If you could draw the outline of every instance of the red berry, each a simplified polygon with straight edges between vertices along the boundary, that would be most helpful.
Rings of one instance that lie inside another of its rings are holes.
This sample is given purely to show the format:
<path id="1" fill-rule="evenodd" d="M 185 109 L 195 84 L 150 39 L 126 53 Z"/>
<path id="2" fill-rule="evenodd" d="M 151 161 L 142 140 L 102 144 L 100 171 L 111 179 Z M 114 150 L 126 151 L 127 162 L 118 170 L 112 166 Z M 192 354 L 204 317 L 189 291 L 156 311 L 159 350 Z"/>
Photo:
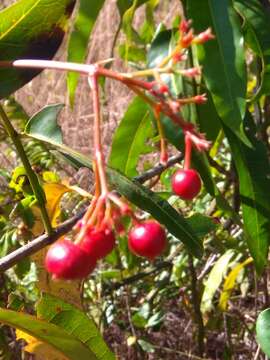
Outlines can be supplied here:
<path id="1" fill-rule="evenodd" d="M 92 272 L 96 265 L 96 259 L 90 256 L 82 249 L 77 245 L 70 241 L 66 239 L 64 239 L 52 245 L 49 249 L 46 256 L 45 261 L 45 266 L 48 272 L 52 273 L 54 278 L 59 278 L 69 280 L 77 279 L 81 279 L 87 276 Z"/>
<path id="2" fill-rule="evenodd" d="M 164 250 L 166 246 L 167 241 L 166 240 L 166 234 L 164 229 L 158 222 L 151 220 L 141 223 L 137 224 L 129 233 L 128 240 L 128 244 L 130 251 L 137 255 L 145 257 L 151 260 L 160 255 Z"/>
<path id="3" fill-rule="evenodd" d="M 180 169 L 175 172 L 172 178 L 172 188 L 173 192 L 179 196 L 181 198 L 185 200 L 191 200 L 200 192 L 201 186 L 201 180 L 196 170 L 190 169 Z"/>
<path id="4" fill-rule="evenodd" d="M 93 228 L 88 231 L 86 235 L 80 244 L 80 246 L 85 252 L 98 260 L 105 257 L 106 256 L 112 251 L 115 245 L 115 237 L 113 231 L 110 229 L 98 230 L 94 228 Z"/>

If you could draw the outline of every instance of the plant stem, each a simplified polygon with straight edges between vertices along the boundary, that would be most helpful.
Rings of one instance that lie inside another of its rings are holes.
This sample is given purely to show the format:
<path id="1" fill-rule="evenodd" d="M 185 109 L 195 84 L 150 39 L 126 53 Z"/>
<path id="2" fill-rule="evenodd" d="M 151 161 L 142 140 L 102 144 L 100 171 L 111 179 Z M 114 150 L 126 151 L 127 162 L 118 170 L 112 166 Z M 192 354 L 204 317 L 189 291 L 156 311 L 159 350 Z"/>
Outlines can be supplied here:
<path id="1" fill-rule="evenodd" d="M 205 331 L 204 327 L 203 320 L 200 308 L 200 297 L 197 290 L 197 277 L 193 263 L 193 257 L 190 253 L 189 256 L 189 268 L 191 275 L 191 286 L 192 300 L 194 312 L 194 317 L 197 324 L 197 334 L 198 348 L 199 356 L 203 358 L 204 352 L 204 343 Z"/>
<path id="2" fill-rule="evenodd" d="M 190 169 L 191 160 L 192 148 L 192 143 L 190 138 L 187 134 L 185 137 L 185 152 L 184 165 L 184 169 L 186 170 Z"/>
<path id="3" fill-rule="evenodd" d="M 15 147 L 24 167 L 32 189 L 37 201 L 38 205 L 40 209 L 43 223 L 46 233 L 50 235 L 52 232 L 52 228 L 51 224 L 46 208 L 46 199 L 42 189 L 39 183 L 37 176 L 33 170 L 25 152 L 18 133 L 13 127 L 11 123 L 2 106 L 0 104 L 0 116 L 2 120 L 3 125 L 7 133 L 11 139 Z"/>
<path id="4" fill-rule="evenodd" d="M 100 130 L 101 124 L 100 101 L 99 97 L 98 78 L 98 74 L 97 72 L 89 77 L 89 84 L 92 90 L 93 96 L 94 121 L 94 140 L 95 158 L 96 162 L 97 170 L 99 176 L 101 191 L 101 197 L 107 197 L 108 193 L 108 188 L 106 179 L 104 159 L 102 147 L 101 131 Z"/>

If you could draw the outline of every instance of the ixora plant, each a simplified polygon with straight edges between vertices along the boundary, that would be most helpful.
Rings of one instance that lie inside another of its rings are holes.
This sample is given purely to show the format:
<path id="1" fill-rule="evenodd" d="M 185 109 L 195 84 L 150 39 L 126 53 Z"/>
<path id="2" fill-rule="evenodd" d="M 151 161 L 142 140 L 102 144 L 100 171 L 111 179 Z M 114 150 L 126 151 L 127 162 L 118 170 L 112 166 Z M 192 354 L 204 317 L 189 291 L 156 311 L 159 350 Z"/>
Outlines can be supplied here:
<path id="1" fill-rule="evenodd" d="M 91 314 L 102 328 L 111 323 L 125 303 L 127 315 L 127 347 L 137 354 L 156 352 L 158 358 L 166 358 L 165 351 L 187 357 L 185 338 L 181 349 L 169 349 L 165 339 L 162 344 L 144 340 L 160 327 L 166 317 L 163 309 L 177 300 L 188 316 L 193 316 L 197 338 L 194 358 L 212 357 L 225 358 L 239 356 L 238 342 L 257 358 L 261 350 L 269 356 L 269 309 L 259 315 L 256 327 L 258 347 L 254 339 L 256 313 L 252 310 L 247 322 L 236 306 L 243 306 L 240 291 L 247 296 L 253 289 L 256 306 L 268 307 L 267 263 L 270 237 L 269 94 L 269 16 L 259 0 L 183 1 L 183 15 L 175 17 L 171 30 L 155 24 L 153 15 L 160 1 L 116 1 L 126 42 L 119 46 L 119 55 L 135 69 L 124 73 L 112 69 L 113 57 L 90 64 L 84 63 L 93 25 L 105 2 L 96 2 L 68 0 L 21 0 L 0 12 L 0 97 L 4 100 L 0 106 L 0 142 L 16 151 L 20 165 L 11 174 L 0 167 L 0 180 L 4 179 L 3 193 L 0 197 L 0 269 L 3 274 L 3 306 L 0 310 L 0 322 L 8 327 L 0 328 L 0 350 L 7 359 L 12 357 L 9 338 L 24 339 L 27 344 L 24 351 L 49 359 L 75 358 L 110 360 L 116 357 L 103 340 L 94 322 L 87 315 Z M 71 106 L 74 102 L 79 75 L 86 77 L 93 110 L 93 158 L 89 159 L 63 144 L 57 116 L 63 105 L 48 105 L 29 119 L 11 95 L 45 69 L 66 72 Z M 104 85 L 106 81 L 119 82 L 135 95 L 114 134 L 108 164 L 102 141 Z M 58 166 L 58 158 L 75 168 L 90 168 L 94 175 L 94 194 L 60 180 Z M 223 321 L 225 330 L 215 330 L 224 333 L 224 349 L 211 352 L 209 332 Z M 155 143 L 159 144 L 158 164 L 138 175 L 137 168 L 144 153 L 157 153 Z M 69 34 L 67 62 L 52 60 L 72 20 L 73 26 Z M 132 23 L 136 10 L 145 4 L 146 19 L 140 30 L 134 30 Z M 59 205 L 66 195 L 77 209 L 83 203 L 83 210 L 76 213 Z M 258 294 L 257 273 L 264 279 L 264 298 Z M 28 285 L 14 293 L 9 291 L 18 279 Z M 25 278 L 25 273 L 37 276 L 38 288 Z M 254 265 L 254 276 L 243 271 L 250 264 Z M 35 316 L 22 312 L 35 304 Z M 27 258 L 31 255 L 38 270 L 31 268 Z M 244 322 L 243 337 L 234 331 Z M 172 145 L 180 152 L 169 158 Z M 230 297 L 233 289 L 239 291 L 234 300 Z M 139 283 L 144 278 L 150 278 L 151 284 Z M 34 285 L 34 296 L 26 289 Z M 14 272 L 3 272 L 14 266 Z M 254 80 L 260 72 L 259 83 Z M 83 280 L 85 292 L 81 294 Z M 16 328 L 16 335 L 9 328 Z M 148 186 L 141 185 L 148 180 Z"/>

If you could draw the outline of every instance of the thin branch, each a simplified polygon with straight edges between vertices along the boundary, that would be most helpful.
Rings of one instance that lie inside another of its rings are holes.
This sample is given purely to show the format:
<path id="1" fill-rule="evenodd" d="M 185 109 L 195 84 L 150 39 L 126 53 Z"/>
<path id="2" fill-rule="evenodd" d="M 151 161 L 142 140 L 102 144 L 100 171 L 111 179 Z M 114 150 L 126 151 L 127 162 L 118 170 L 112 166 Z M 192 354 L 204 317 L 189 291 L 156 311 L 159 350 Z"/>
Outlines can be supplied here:
<path id="1" fill-rule="evenodd" d="M 54 229 L 51 235 L 47 235 L 45 234 L 36 238 L 27 244 L 17 249 L 11 253 L 0 259 L 0 273 L 10 268 L 16 264 L 21 260 L 37 252 L 43 248 L 57 240 L 60 237 L 71 230 L 78 220 L 82 218 L 85 212 L 84 210 L 78 214 L 62 224 L 58 227 Z M 174 165 L 183 159 L 183 155 L 181 154 L 176 156 L 171 157 L 166 165 L 160 165 L 160 164 L 135 178 L 138 182 L 143 183 L 148 180 L 157 175 L 162 173 L 166 169 Z"/>

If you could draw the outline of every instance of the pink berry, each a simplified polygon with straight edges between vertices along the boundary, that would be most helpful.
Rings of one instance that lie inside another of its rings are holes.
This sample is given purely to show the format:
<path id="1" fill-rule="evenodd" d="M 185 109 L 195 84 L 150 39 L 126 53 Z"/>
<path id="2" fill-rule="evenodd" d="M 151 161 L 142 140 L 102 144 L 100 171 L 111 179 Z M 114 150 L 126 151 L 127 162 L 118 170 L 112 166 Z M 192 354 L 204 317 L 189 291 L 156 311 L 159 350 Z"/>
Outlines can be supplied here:
<path id="1" fill-rule="evenodd" d="M 166 237 L 165 229 L 157 222 L 153 220 L 149 220 L 138 224 L 134 226 L 129 233 L 128 240 L 128 244 L 130 251 L 137 255 L 145 257 L 151 260 L 160 255 L 164 250 L 167 244 Z"/>
<path id="2" fill-rule="evenodd" d="M 196 170 L 190 169 L 180 169 L 175 172 L 172 178 L 172 188 L 173 192 L 181 198 L 185 200 L 191 200 L 200 192 L 201 188 L 201 180 Z"/>
<path id="3" fill-rule="evenodd" d="M 115 237 L 113 231 L 110 229 L 98 230 L 94 228 L 93 228 L 88 231 L 86 235 L 80 244 L 81 249 L 82 249 L 97 260 L 104 258 L 106 256 L 114 249 L 115 245 Z"/>
<path id="4" fill-rule="evenodd" d="M 45 261 L 45 266 L 48 272 L 53 274 L 53 278 L 67 279 L 65 280 L 81 279 L 89 275 L 94 269 L 96 265 L 96 259 L 90 256 L 82 249 L 77 245 L 70 241 L 66 239 L 54 243 L 49 249 L 46 256 Z"/>

